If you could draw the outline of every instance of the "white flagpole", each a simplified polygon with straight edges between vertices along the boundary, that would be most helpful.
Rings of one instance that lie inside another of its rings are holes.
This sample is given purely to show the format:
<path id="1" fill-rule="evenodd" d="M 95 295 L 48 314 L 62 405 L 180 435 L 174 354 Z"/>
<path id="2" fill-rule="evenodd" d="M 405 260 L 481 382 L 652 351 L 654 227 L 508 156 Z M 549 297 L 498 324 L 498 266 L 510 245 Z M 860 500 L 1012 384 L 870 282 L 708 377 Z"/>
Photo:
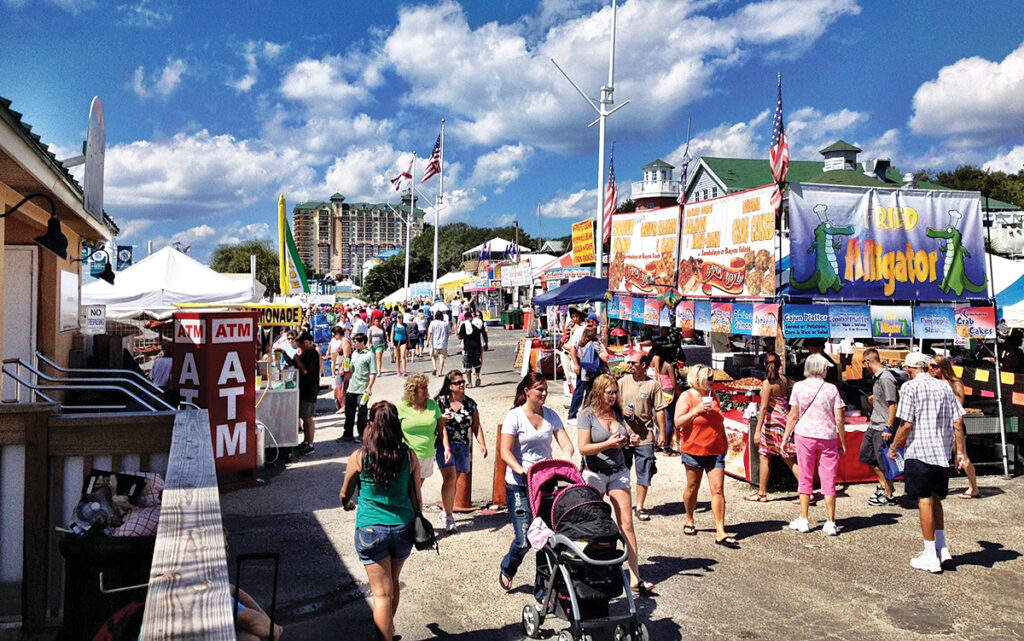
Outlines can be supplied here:
<path id="1" fill-rule="evenodd" d="M 410 210 L 407 215 L 406 220 L 406 242 L 405 253 L 404 276 L 405 294 L 407 301 L 410 297 L 409 286 L 409 277 L 412 221 L 414 213 L 414 196 L 415 174 L 415 161 L 416 153 L 413 151 L 413 161 L 410 168 L 410 185 L 409 189 L 410 201 Z"/>
<path id="2" fill-rule="evenodd" d="M 435 200 L 435 219 L 433 245 L 433 269 L 432 298 L 437 300 L 438 258 L 439 211 L 443 201 L 443 188 L 444 184 L 443 179 L 444 145 L 444 129 L 445 119 L 441 118 L 440 146 L 439 190 Z"/>

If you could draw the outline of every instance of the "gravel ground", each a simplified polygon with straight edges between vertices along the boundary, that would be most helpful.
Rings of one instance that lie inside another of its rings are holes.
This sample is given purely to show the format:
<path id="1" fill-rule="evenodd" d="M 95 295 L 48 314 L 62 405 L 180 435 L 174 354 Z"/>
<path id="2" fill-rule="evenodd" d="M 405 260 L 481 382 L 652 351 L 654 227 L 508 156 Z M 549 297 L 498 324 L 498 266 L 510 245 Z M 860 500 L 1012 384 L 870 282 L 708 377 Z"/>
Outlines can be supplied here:
<path id="1" fill-rule="evenodd" d="M 684 475 L 678 458 L 658 458 L 659 471 L 647 500 L 653 520 L 637 524 L 642 575 L 657 584 L 658 596 L 638 602 L 653 639 L 1022 639 L 1024 632 L 1020 595 L 1024 593 L 1024 503 L 1024 479 L 981 478 L 983 499 L 967 501 L 951 498 L 945 502 L 950 542 L 956 569 L 934 576 L 910 569 L 908 561 L 921 548 L 917 514 L 910 506 L 874 508 L 865 503 L 874 485 L 850 486 L 840 495 L 837 510 L 841 535 L 832 539 L 822 534 L 823 507 L 812 508 L 812 532 L 803 535 L 783 528 L 797 513 L 790 494 L 773 494 L 767 505 L 741 501 L 750 488 L 743 482 L 726 479 L 727 523 L 743 547 L 734 551 L 715 546 L 706 483 L 701 492 L 697 517 L 698 537 L 682 536 Z M 282 469 L 266 470 L 264 485 L 222 495 L 222 509 L 233 553 L 274 550 L 282 554 L 277 613 L 289 639 L 373 639 L 369 591 L 353 546 L 354 513 L 341 510 L 337 496 L 347 457 L 355 445 L 334 442 L 341 433 L 341 415 L 334 415 L 330 391 L 321 395 L 316 452 Z M 523 581 L 532 581 L 532 561 L 526 561 L 512 593 L 506 595 L 497 582 L 498 564 L 512 537 L 506 513 L 478 512 L 457 516 L 460 532 L 440 538 L 440 555 L 415 551 L 402 572 L 403 590 L 395 627 L 405 641 L 433 638 L 495 640 L 523 638 L 519 614 L 532 597 Z M 480 405 L 490 456 L 485 460 L 475 451 L 474 504 L 489 504 L 497 427 L 510 405 L 519 374 L 510 370 L 514 345 L 522 332 L 491 330 L 491 349 L 485 354 L 484 385 L 469 392 Z M 247 566 L 241 585 L 269 605 L 271 574 L 267 568 Z M 399 400 L 404 379 L 394 376 L 393 367 L 377 383 L 374 399 Z M 565 417 L 567 401 L 553 383 L 547 404 Z M 440 477 L 436 473 L 423 487 L 427 504 L 439 499 Z M 545 638 L 555 636 L 565 623 L 549 618 L 542 626 Z M 411 372 L 430 370 L 429 358 L 410 363 Z M 954 480 L 951 487 L 963 490 L 965 480 Z M 432 392 L 441 384 L 434 378 Z"/>

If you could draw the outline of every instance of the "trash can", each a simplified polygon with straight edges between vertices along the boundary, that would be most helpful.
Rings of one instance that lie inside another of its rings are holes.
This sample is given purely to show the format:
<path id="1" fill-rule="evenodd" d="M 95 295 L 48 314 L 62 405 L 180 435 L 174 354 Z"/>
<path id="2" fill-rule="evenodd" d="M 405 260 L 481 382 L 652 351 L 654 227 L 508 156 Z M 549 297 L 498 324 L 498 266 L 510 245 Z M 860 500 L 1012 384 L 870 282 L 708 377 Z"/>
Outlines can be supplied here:
<path id="1" fill-rule="evenodd" d="M 523 325 L 523 313 L 521 309 L 514 309 L 510 311 L 510 320 L 512 324 L 514 329 L 521 329 Z"/>
<path id="2" fill-rule="evenodd" d="M 110 616 L 132 601 L 144 601 L 151 568 L 155 540 L 155 536 L 137 537 L 87 536 L 65 535 L 58 545 L 65 562 L 64 613 L 62 626 L 58 637 L 59 641 L 92 641 L 96 633 Z M 102 571 L 105 590 L 142 585 L 140 588 L 110 593 L 101 593 L 99 577 Z"/>
<path id="3" fill-rule="evenodd" d="M 511 315 L 509 310 L 504 310 L 500 312 L 500 321 L 502 326 L 506 329 L 511 329 L 512 322 L 511 319 Z"/>

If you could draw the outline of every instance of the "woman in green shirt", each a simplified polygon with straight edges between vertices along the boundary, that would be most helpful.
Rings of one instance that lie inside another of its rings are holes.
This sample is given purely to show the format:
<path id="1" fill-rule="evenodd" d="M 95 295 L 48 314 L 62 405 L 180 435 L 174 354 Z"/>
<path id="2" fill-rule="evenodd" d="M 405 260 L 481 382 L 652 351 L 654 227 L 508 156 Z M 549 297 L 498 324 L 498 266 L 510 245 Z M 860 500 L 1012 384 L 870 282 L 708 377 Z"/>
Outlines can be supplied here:
<path id="1" fill-rule="evenodd" d="M 388 401 L 379 401 L 371 408 L 370 421 L 363 438 L 363 446 L 349 457 L 340 496 L 344 510 L 357 509 L 355 528 L 355 546 L 359 557 L 366 569 L 373 596 L 373 616 L 379 639 L 390 640 L 394 638 L 394 617 L 399 601 L 400 591 L 399 574 L 413 547 L 412 523 L 414 516 L 413 491 L 417 502 L 421 502 L 418 461 L 404 440 L 397 409 Z M 357 507 L 354 499 L 356 487 L 360 487 Z"/>
<path id="2" fill-rule="evenodd" d="M 433 474 L 435 450 L 438 435 L 440 435 L 442 446 L 441 450 L 445 463 L 450 463 L 452 457 L 444 418 L 437 402 L 429 397 L 429 380 L 426 374 L 418 373 L 410 376 L 405 384 L 403 400 L 398 404 L 397 409 L 406 442 L 418 458 L 420 473 L 420 484 Z"/>

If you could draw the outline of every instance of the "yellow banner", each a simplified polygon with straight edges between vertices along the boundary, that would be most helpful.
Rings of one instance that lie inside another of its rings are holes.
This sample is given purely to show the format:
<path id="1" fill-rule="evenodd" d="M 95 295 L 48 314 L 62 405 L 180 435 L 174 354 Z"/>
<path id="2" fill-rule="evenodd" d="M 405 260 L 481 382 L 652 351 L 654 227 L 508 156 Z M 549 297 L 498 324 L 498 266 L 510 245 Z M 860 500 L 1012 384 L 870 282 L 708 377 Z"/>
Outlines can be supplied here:
<path id="1" fill-rule="evenodd" d="M 594 220 L 591 218 L 572 224 L 572 256 L 574 265 L 593 264 L 595 261 L 595 249 Z"/>
<path id="2" fill-rule="evenodd" d="M 259 323 L 260 326 L 297 326 L 301 325 L 303 315 L 301 306 L 295 305 L 258 305 L 255 304 L 243 306 L 247 309 L 253 309 L 261 312 Z"/>

